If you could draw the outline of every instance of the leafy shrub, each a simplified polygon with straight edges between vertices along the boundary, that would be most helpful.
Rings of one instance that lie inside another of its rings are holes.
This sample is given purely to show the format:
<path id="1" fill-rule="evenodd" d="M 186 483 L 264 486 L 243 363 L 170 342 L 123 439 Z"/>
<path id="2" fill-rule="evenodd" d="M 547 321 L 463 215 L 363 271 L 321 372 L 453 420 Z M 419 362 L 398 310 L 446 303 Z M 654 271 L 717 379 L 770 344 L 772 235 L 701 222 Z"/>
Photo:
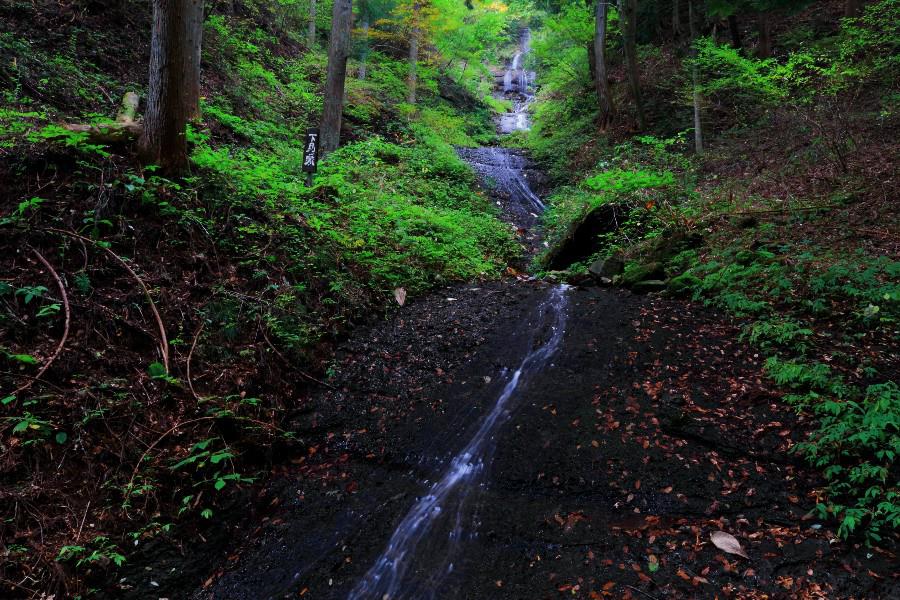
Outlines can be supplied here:
<path id="1" fill-rule="evenodd" d="M 823 516 L 829 514 L 840 520 L 839 532 L 844 538 L 863 526 L 869 540 L 876 542 L 882 540 L 882 531 L 886 529 L 892 531 L 900 527 L 900 480 L 897 469 L 897 458 L 900 454 L 900 389 L 895 382 L 889 382 L 868 387 L 863 398 L 857 401 L 828 399 L 813 405 L 813 411 L 820 419 L 819 430 L 813 433 L 808 441 L 798 444 L 795 449 L 816 466 L 822 469 L 829 484 L 829 500 L 818 507 Z"/>

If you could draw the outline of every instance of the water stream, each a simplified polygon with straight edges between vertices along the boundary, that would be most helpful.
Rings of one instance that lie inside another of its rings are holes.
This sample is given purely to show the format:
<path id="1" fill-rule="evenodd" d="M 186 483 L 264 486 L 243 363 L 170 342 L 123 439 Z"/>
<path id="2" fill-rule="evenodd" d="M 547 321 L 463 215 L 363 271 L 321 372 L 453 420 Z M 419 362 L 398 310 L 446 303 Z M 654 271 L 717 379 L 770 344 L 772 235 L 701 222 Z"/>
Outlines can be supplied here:
<path id="1" fill-rule="evenodd" d="M 517 392 L 529 378 L 540 372 L 556 352 L 565 331 L 567 291 L 564 285 L 552 289 L 547 299 L 538 307 L 534 320 L 526 325 L 537 331 L 546 331 L 546 339 L 532 339 L 532 348 L 509 378 L 488 414 L 484 417 L 475 433 L 464 447 L 454 456 L 445 472 L 411 508 L 397 526 L 386 548 L 366 574 L 351 591 L 349 600 L 365 599 L 394 600 L 405 598 L 419 599 L 435 597 L 442 581 L 453 572 L 455 560 L 467 536 L 476 537 L 476 533 L 467 529 L 474 517 L 466 509 L 472 492 L 478 489 L 479 478 L 489 461 L 496 443 L 496 432 L 513 412 Z"/>
<path id="2" fill-rule="evenodd" d="M 520 365 L 511 374 L 507 373 L 504 386 L 470 439 L 451 459 L 445 471 L 413 505 L 396 527 L 385 549 L 349 594 L 349 600 L 386 600 L 436 598 L 443 581 L 452 574 L 464 542 L 477 536 L 477 511 L 471 509 L 472 494 L 485 484 L 482 477 L 496 447 L 498 430 L 513 412 L 518 394 L 527 381 L 547 365 L 559 346 L 565 330 L 567 298 L 566 287 L 552 288 L 547 299 L 538 306 L 530 322 L 519 324 L 534 332 Z M 497 190 L 504 192 L 515 206 L 514 216 L 534 217 L 531 224 L 546 207 L 525 179 L 525 159 L 502 148 L 480 148 L 461 153 L 481 174 L 490 176 Z M 497 87 L 497 94 L 513 101 L 515 111 L 502 115 L 499 127 L 502 134 L 529 127 L 527 111 L 532 98 L 530 87 L 534 76 L 521 67 L 529 48 L 529 33 L 526 29 L 520 40 L 520 45 Z"/>

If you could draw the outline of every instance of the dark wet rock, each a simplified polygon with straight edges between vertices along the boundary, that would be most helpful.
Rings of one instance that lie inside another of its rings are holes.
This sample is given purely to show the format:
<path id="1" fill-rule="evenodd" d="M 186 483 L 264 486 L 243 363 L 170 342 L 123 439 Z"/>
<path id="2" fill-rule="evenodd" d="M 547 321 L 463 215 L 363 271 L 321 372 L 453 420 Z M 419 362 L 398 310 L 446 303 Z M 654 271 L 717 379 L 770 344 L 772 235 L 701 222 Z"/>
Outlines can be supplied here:
<path id="1" fill-rule="evenodd" d="M 610 279 L 615 276 L 623 273 L 625 264 L 624 260 L 621 254 L 614 254 L 614 255 L 595 261 L 588 269 L 591 274 L 597 278 L 601 278 L 605 277 Z"/>
<path id="2" fill-rule="evenodd" d="M 585 260 L 603 250 L 603 243 L 600 238 L 600 234 L 607 233 L 614 231 L 626 220 L 630 210 L 627 206 L 619 204 L 604 204 L 588 212 L 585 217 L 571 226 L 569 231 L 547 254 L 543 260 L 545 266 L 551 269 L 565 269 L 576 262 Z"/>
<path id="3" fill-rule="evenodd" d="M 662 263 L 658 262 L 642 263 L 632 262 L 627 264 L 622 274 L 619 279 L 619 284 L 626 287 L 631 287 L 640 282 L 647 280 L 661 280 L 665 278 L 665 274 Z"/>
<path id="4" fill-rule="evenodd" d="M 667 289 L 667 284 L 664 280 L 650 279 L 648 280 L 644 280 L 634 283 L 631 288 L 634 293 L 644 293 L 661 292 Z"/>

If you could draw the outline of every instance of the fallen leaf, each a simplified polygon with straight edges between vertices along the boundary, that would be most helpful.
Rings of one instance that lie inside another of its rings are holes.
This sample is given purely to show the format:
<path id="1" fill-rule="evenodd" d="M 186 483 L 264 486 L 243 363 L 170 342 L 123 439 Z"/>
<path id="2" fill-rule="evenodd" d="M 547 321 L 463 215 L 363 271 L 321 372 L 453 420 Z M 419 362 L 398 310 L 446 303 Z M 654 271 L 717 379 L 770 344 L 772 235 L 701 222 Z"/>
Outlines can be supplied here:
<path id="1" fill-rule="evenodd" d="M 393 292 L 395 299 L 400 306 L 404 306 L 407 295 L 405 288 L 399 287 L 395 288 Z"/>
<path id="2" fill-rule="evenodd" d="M 733 554 L 749 559 L 749 557 L 742 548 L 739 541 L 731 534 L 721 531 L 716 531 L 711 534 L 711 540 L 714 545 L 721 550 L 728 553 Z"/>

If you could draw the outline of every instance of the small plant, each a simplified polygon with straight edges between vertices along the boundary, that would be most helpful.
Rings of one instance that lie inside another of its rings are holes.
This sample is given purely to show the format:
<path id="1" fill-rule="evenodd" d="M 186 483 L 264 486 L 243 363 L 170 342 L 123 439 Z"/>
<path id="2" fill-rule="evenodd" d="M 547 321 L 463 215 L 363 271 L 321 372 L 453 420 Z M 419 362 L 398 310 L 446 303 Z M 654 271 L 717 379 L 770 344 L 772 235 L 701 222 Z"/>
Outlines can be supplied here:
<path id="1" fill-rule="evenodd" d="M 80 567 L 86 564 L 103 564 L 111 562 L 118 567 L 122 566 L 126 560 L 125 556 L 119 552 L 118 548 L 106 536 L 96 536 L 87 546 L 75 545 L 66 545 L 61 547 L 56 560 L 62 562 L 77 560 L 76 567 Z"/>

